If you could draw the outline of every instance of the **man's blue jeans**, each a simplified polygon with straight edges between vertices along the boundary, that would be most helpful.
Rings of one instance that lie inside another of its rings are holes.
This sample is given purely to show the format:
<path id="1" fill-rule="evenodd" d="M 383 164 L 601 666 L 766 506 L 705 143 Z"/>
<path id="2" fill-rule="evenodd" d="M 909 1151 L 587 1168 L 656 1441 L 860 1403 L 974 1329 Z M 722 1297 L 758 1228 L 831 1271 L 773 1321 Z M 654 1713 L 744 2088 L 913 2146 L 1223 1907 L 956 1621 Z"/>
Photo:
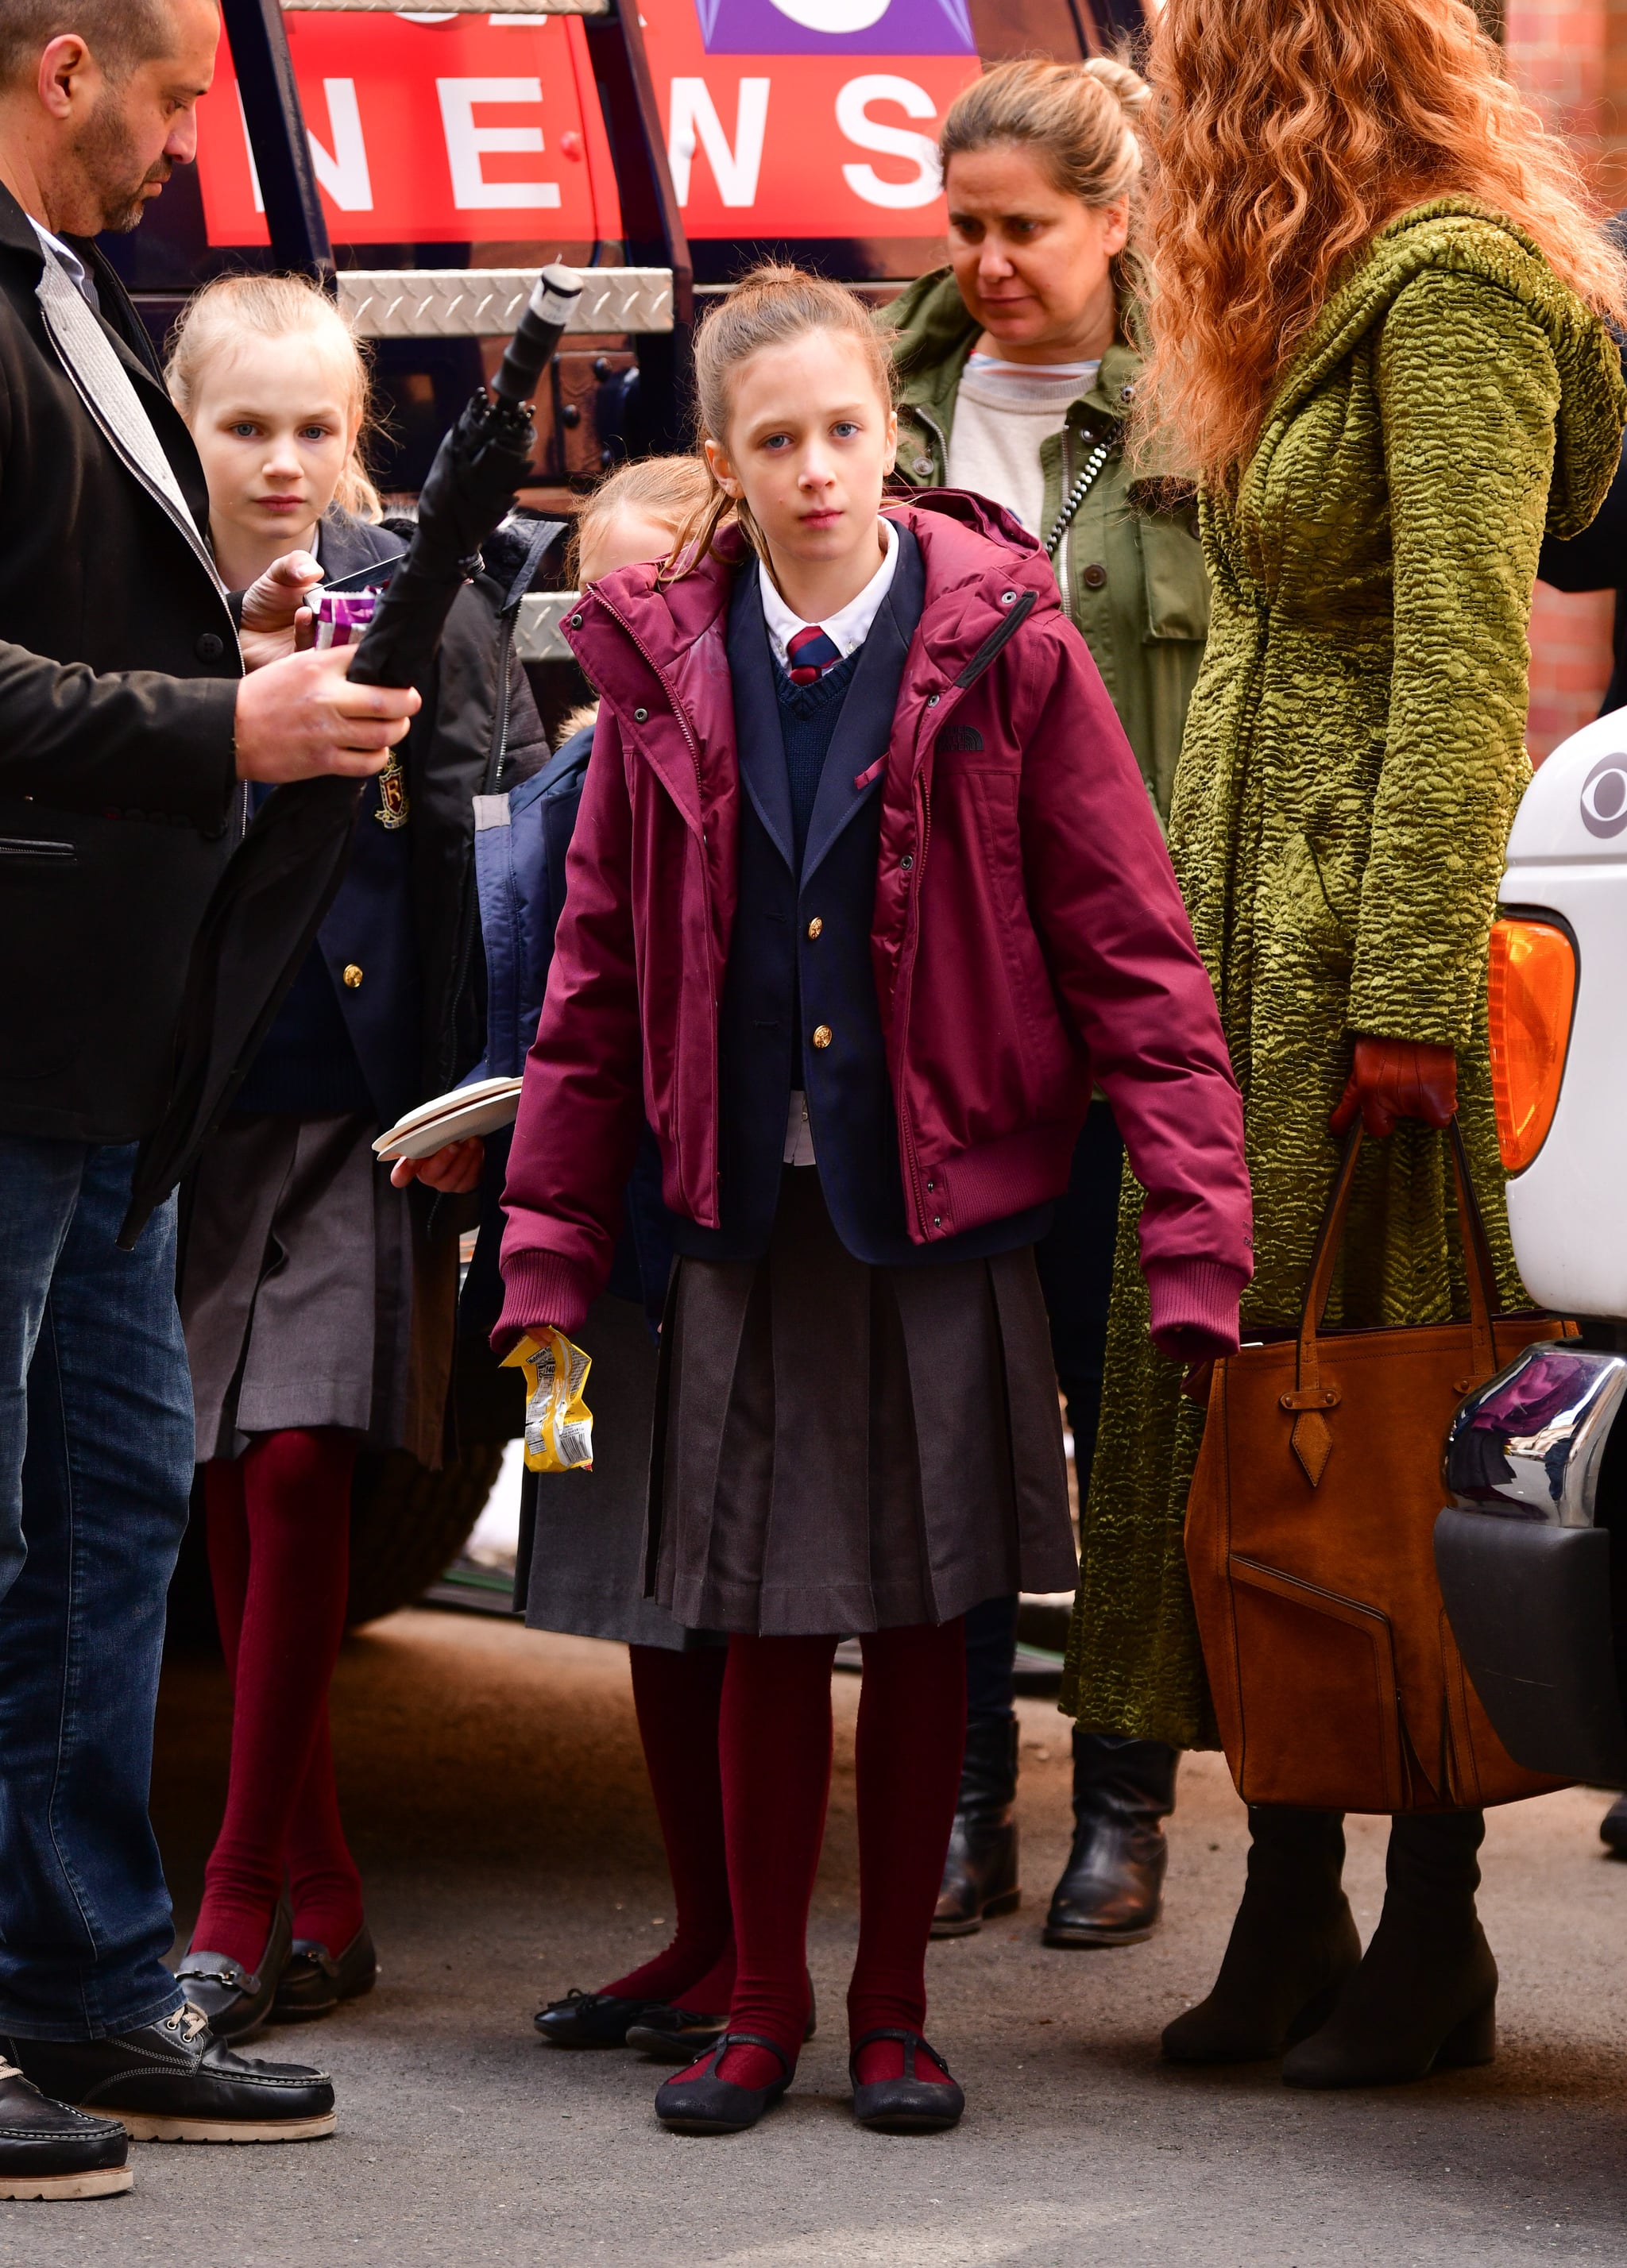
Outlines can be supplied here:
<path id="1" fill-rule="evenodd" d="M 174 1200 L 151 1220 L 133 1254 L 114 1244 L 128 1198 L 136 1150 L 0 1134 L 0 2034 L 65 2041 L 116 2034 L 166 2016 L 184 1997 L 161 1960 L 174 1938 L 170 1903 L 148 1814 L 152 1733 L 168 1584 L 187 1519 L 194 1449 L 191 1387 L 174 1295 Z"/>

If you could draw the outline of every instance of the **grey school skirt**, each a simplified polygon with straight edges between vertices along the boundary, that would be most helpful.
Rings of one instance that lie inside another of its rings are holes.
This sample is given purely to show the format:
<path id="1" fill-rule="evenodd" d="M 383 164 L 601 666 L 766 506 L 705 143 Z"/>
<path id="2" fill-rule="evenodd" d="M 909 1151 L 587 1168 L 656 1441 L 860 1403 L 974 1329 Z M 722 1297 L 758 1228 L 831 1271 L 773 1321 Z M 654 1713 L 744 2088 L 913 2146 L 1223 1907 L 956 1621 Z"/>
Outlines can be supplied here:
<path id="1" fill-rule="evenodd" d="M 378 1128 L 360 1114 L 305 1119 L 281 1113 L 229 1116 L 202 1152 L 189 1195 L 179 1295 L 194 1387 L 198 1462 L 241 1456 L 253 1435 L 291 1429 L 335 1428 L 357 1434 L 371 1449 L 404 1448 L 430 1468 L 440 1466 L 455 1324 L 458 1257 L 456 1237 L 428 1238 L 422 1206 L 394 1188 L 370 1146 Z"/>
<path id="2" fill-rule="evenodd" d="M 593 1360 L 585 1396 L 593 1418 L 594 1460 L 591 1471 L 526 1474 L 524 1483 L 534 1518 L 524 1617 L 531 1628 L 680 1651 L 720 1641 L 716 1632 L 688 1631 L 644 1593 L 644 1550 L 652 1431 L 658 1372 L 658 1349 L 641 1303 L 607 1293 L 596 1300 L 575 1340 Z"/>
<path id="3" fill-rule="evenodd" d="M 983 1259 L 896 1268 L 866 1266 L 845 1251 L 829 1219 L 815 1168 L 788 1168 L 769 1251 L 758 1262 L 679 1261 L 663 1335 L 652 1462 L 647 1578 L 654 1598 L 683 1624 L 769 1635 L 843 1633 L 949 1621 L 990 1596 L 1073 1588 L 1077 1573 L 1056 1389 L 1047 1316 L 1030 1247 Z"/>

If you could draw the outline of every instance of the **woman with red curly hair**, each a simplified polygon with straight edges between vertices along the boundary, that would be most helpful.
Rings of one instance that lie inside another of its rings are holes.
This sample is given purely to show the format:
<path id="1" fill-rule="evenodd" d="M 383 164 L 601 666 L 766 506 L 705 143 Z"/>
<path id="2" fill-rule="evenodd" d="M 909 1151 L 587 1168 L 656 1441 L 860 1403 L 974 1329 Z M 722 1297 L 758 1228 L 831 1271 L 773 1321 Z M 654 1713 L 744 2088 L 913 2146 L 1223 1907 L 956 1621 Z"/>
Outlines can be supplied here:
<path id="1" fill-rule="evenodd" d="M 1426 1323 L 1466 1310 L 1440 1129 L 1459 1112 L 1507 1297 L 1520 1297 L 1502 1200 L 1486 1049 L 1485 956 L 1508 829 L 1523 784 L 1528 622 L 1539 544 L 1590 520 L 1616 466 L 1627 398 L 1607 320 L 1623 318 L 1627 272 L 1587 210 L 1568 158 L 1520 102 L 1466 0 L 1166 0 L 1152 41 L 1151 359 L 1142 384 L 1144 414 L 1200 473 L 1214 616 L 1175 781 L 1169 843 L 1243 1093 L 1255 1211 L 1256 1272 L 1243 1301 L 1244 1337 L 1295 1322 L 1343 1133 L 1359 1115 L 1368 1133 L 1329 1320 L 1347 1327 Z M 1253 1807 L 1248 1885 L 1215 1989 L 1163 2035 L 1171 2060 L 1218 2063 L 1285 2056 L 1284 2078 L 1307 2088 L 1393 2082 L 1492 2054 L 1497 1970 L 1475 1911 L 1482 1815 L 1454 1809 L 1394 1821 L 1383 1916 L 1364 1957 L 1343 1889 L 1339 1814 Z M 1133 1189 L 1121 1241 L 1104 1402 L 1064 1702 L 1087 1727 L 1191 1747 L 1218 1744 L 1182 1552 L 1182 1519 L 1204 1418 L 1147 1340 L 1145 1297 L 1135 1278 Z"/>

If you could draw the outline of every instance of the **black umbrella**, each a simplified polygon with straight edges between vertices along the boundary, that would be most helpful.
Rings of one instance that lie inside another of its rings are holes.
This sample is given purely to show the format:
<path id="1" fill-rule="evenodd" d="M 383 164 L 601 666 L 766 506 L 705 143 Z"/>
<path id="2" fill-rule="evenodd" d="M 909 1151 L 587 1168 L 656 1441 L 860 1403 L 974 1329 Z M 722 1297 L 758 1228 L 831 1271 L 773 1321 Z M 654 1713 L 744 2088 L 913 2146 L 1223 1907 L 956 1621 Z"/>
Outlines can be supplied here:
<path id="1" fill-rule="evenodd" d="M 285 785 L 267 799 L 216 886 L 195 942 L 184 998 L 170 1098 L 159 1123 L 141 1145 L 119 1244 L 131 1249 L 152 1211 L 177 1187 L 231 1105 L 337 893 L 345 871 L 363 782 L 329 777 Z M 582 287 L 572 270 L 544 269 L 490 387 L 476 393 L 443 440 L 421 494 L 413 536 L 357 648 L 350 673 L 352 681 L 377 685 L 424 685 L 456 593 L 480 566 L 480 548 L 512 506 L 515 490 L 530 471 L 535 440 L 529 404 Z"/>

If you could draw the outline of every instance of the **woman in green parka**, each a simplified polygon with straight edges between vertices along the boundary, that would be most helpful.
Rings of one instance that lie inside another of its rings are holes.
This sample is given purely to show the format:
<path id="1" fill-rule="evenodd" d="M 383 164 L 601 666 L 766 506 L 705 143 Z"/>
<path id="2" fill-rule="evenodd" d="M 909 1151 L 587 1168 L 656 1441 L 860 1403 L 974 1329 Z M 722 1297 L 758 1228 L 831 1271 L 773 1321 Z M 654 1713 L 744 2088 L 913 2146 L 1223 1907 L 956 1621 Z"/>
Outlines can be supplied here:
<path id="1" fill-rule="evenodd" d="M 898 473 L 910 483 L 971 489 L 1009 509 L 1050 552 L 1065 608 L 1086 641 L 1135 751 L 1160 821 L 1167 821 L 1184 716 L 1200 663 L 1210 603 L 1192 490 L 1127 465 L 1123 440 L 1142 364 L 1130 335 L 1136 273 L 1131 224 L 1142 162 L 1135 122 L 1148 100 L 1146 84 L 1124 64 L 1101 56 L 1078 65 L 1029 60 L 995 67 L 961 92 L 946 115 L 939 141 L 948 210 L 950 264 L 919 280 L 888 309 L 901 384 Z M 1046 1943 L 1065 1948 L 1137 1941 L 1157 1925 L 1167 1856 L 1161 1822 L 1174 1800 L 1174 1747 L 1079 1729 L 1073 1742 L 1075 1833 L 1045 1920 Z M 1016 1598 L 989 1600 L 967 1617 L 968 1723 L 961 1789 L 933 1929 L 939 1936 L 966 1934 L 1019 1902 L 1015 1690 Z M 1081 1485 L 1088 1476 L 1100 1402 L 1123 1151 L 1109 1107 L 1098 1098 L 1079 1141 L 1067 1192 L 1037 1256 Z"/>
<path id="2" fill-rule="evenodd" d="M 1152 419 L 1199 468 L 1215 619 L 1184 737 L 1170 825 L 1171 850 L 1218 996 L 1243 1100 L 1255 1204 L 1256 1277 L 1243 1302 L 1244 1332 L 1295 1322 L 1343 1130 L 1359 1112 L 1369 1133 L 1329 1320 L 1343 1326 L 1417 1324 L 1466 1312 L 1441 1128 L 1457 1107 L 1508 1299 L 1518 1299 L 1491 1108 L 1484 1008 L 1486 952 L 1510 823 L 1525 781 L 1527 630 L 1539 542 L 1586 526 L 1616 469 L 1627 401 L 1607 317 L 1620 321 L 1627 284 L 1619 258 L 1585 210 L 1566 158 L 1520 103 L 1465 0 L 1167 0 L 1154 34 Z M 1248 1886 L 1215 1989 L 1164 2034 L 1171 2059 L 1217 2063 L 1285 2055 L 1284 2079 L 1310 2088 L 1388 2082 L 1491 2056 L 1497 1970 L 1474 1911 L 1482 1815 L 1452 1811 L 1393 1822 L 1383 1918 L 1364 1957 L 1339 1880 L 1344 1844 L 1338 1815 L 1253 1808 Z M 1204 1419 L 1149 1346 L 1133 1284 L 1133 1191 L 1122 1228 L 1104 1406 L 1064 1699 L 1083 1723 L 1201 1747 L 1217 1744 L 1182 1558 L 1182 1516 Z"/>

